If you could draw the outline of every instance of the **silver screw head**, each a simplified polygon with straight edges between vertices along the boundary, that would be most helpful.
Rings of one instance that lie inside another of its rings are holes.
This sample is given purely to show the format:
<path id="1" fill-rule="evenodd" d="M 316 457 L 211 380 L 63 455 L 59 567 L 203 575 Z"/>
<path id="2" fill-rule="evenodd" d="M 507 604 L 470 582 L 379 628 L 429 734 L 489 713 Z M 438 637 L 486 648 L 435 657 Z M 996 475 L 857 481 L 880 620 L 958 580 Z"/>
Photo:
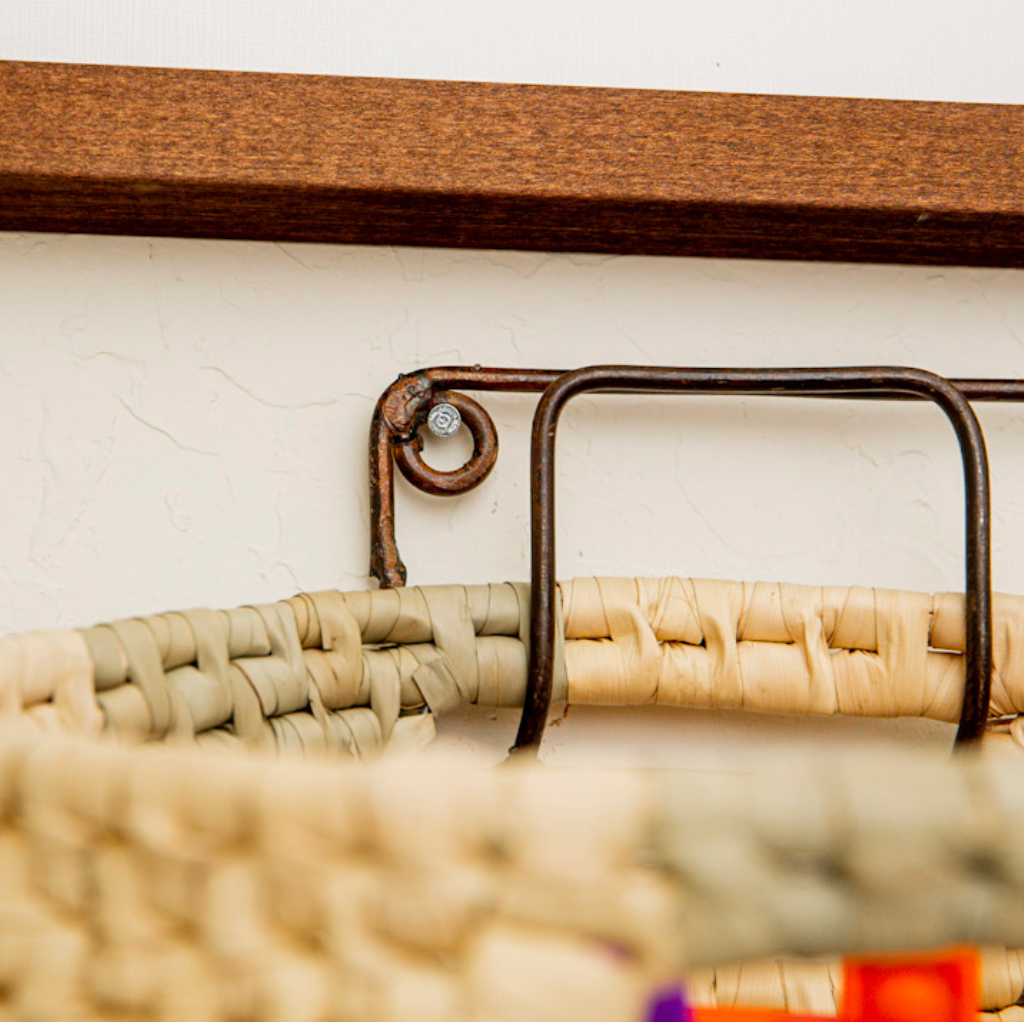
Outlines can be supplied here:
<path id="1" fill-rule="evenodd" d="M 447 403 L 440 403 L 432 407 L 428 415 L 427 423 L 430 430 L 435 436 L 443 438 L 452 436 L 459 430 L 462 424 L 461 414 L 456 407 Z"/>

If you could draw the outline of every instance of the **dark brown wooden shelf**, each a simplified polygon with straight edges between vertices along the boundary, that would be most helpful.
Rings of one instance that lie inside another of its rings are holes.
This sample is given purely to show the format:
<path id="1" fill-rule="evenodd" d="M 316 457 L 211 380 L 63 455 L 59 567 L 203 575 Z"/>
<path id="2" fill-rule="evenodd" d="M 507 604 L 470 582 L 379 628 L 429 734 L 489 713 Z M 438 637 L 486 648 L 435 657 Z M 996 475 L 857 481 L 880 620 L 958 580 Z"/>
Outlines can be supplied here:
<path id="1" fill-rule="evenodd" d="M 692 93 L 0 62 L 0 229 L 736 257 L 1024 266 L 1024 107 L 990 105 Z"/>

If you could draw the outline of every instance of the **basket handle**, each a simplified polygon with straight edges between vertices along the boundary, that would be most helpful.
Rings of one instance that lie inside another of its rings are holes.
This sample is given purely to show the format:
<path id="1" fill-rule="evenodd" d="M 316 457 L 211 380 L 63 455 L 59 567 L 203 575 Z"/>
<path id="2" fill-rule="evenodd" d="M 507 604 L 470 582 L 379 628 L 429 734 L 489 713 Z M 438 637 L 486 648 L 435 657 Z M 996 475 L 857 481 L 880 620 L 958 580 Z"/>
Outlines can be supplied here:
<path id="1" fill-rule="evenodd" d="M 957 437 L 963 462 L 965 494 L 966 598 L 965 691 L 955 745 L 978 742 L 987 722 L 992 670 L 992 636 L 989 475 L 986 448 L 979 422 L 963 392 L 949 380 L 924 370 L 894 367 L 819 369 L 703 369 L 604 365 L 587 367 L 564 373 L 548 386 L 534 414 L 531 447 L 531 619 L 527 689 L 517 737 L 511 753 L 537 755 L 546 725 L 551 695 L 555 639 L 555 446 L 560 415 L 570 400 L 585 393 L 617 391 L 693 395 L 721 394 L 826 397 L 918 398 L 935 402 L 951 422 Z"/>

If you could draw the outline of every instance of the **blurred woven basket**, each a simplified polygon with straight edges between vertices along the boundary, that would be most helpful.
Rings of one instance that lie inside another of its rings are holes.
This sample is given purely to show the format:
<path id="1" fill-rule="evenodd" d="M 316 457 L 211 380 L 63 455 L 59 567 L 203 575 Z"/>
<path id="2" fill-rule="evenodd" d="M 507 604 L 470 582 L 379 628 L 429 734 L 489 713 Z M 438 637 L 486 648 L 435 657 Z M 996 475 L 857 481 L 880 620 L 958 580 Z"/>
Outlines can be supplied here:
<path id="1" fill-rule="evenodd" d="M 371 760 L 378 751 L 413 751 L 431 741 L 435 716 L 460 705 L 519 706 L 525 693 L 528 590 L 503 584 L 304 594 L 280 603 L 223 611 L 185 611 L 76 630 L 0 638 L 0 1018 L 385 1020 L 638 1019 L 648 990 L 685 968 L 697 1001 L 835 1011 L 834 971 L 827 962 L 769 960 L 728 969 L 712 964 L 781 953 L 811 954 L 967 940 L 1024 945 L 1024 762 L 978 759 L 836 766 L 816 776 L 754 777 L 475 769 L 403 758 L 369 768 L 272 761 L 272 753 Z M 586 579 L 562 585 L 555 697 L 574 703 L 744 708 L 772 712 L 958 718 L 963 690 L 962 596 L 673 579 Z M 1015 744 L 1024 707 L 1024 599 L 995 598 L 995 667 L 988 741 Z M 1019 952 L 986 950 L 984 1007 L 1023 1019 L 1024 966 Z M 199 756 L 210 749 L 255 755 Z"/>

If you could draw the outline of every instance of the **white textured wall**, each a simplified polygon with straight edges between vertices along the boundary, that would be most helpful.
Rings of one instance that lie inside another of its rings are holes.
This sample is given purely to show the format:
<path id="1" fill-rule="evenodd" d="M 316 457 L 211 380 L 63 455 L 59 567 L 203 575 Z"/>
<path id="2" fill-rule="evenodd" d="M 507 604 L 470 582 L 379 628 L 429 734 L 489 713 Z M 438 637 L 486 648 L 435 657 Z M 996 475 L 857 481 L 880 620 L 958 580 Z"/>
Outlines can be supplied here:
<path id="1" fill-rule="evenodd" d="M 0 234 L 0 536 L 0 622 L 5 629 L 84 624 L 116 615 L 278 598 L 301 588 L 366 586 L 365 434 L 375 396 L 400 372 L 437 363 L 567 366 L 603 361 L 708 365 L 906 364 L 962 375 L 1024 375 L 1024 274 L 1014 272 Z M 514 7 L 485 24 L 480 5 L 351 4 L 343 8 L 318 3 L 268 4 L 45 3 L 0 6 L 0 57 L 775 91 L 1024 101 L 1019 5 L 991 0 L 955 22 L 933 4 L 668 4 Z M 560 574 L 680 574 L 955 589 L 962 581 L 962 490 L 953 432 L 929 407 L 738 400 L 603 398 L 578 403 L 564 420 L 559 477 Z M 450 500 L 424 497 L 399 484 L 399 537 L 414 583 L 527 577 L 527 444 L 532 398 L 485 398 L 502 434 L 500 466 L 480 491 Z M 560 759 L 712 761 L 727 747 L 744 762 L 798 738 L 862 735 L 863 726 L 790 720 L 763 728 L 740 716 L 576 711 L 551 736 Z M 982 407 L 994 472 L 995 575 L 998 588 L 1024 592 L 1024 409 Z M 449 742 L 499 749 L 513 722 L 471 719 L 449 728 Z M 944 730 L 902 724 L 900 731 L 947 742 Z M 454 464 L 453 443 L 431 452 L 439 464 Z"/>
<path id="2" fill-rule="evenodd" d="M 0 58 L 359 75 L 727 91 L 1024 103 L 1020 52 L 1024 29 L 1024 13 L 1019 0 L 972 0 L 971 4 L 936 0 L 468 0 L 7 0 L 0 0 Z"/>

